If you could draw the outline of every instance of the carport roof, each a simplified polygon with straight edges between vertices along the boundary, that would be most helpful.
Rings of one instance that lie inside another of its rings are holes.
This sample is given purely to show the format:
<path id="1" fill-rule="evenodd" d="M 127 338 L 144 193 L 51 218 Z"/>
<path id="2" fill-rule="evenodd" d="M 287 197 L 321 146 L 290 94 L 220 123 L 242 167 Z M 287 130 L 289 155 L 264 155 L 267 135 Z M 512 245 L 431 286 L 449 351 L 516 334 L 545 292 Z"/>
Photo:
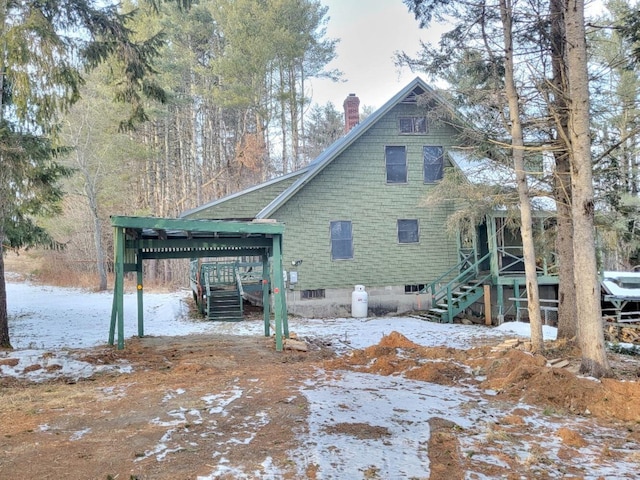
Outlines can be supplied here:
<path id="1" fill-rule="evenodd" d="M 192 220 L 150 217 L 131 217 L 115 216 L 111 218 L 113 226 L 122 231 L 125 243 L 124 266 L 125 271 L 133 271 L 138 268 L 134 263 L 139 259 L 155 259 L 234 256 L 259 255 L 273 247 L 273 237 L 283 235 L 284 225 L 271 220 L 245 221 Z"/>
<path id="2" fill-rule="evenodd" d="M 184 238 L 217 236 L 234 237 L 239 238 L 256 235 L 282 234 L 285 226 L 270 219 L 263 220 L 243 221 L 201 220 L 191 220 L 167 218 L 122 216 L 111 216 L 112 226 L 124 228 L 126 235 L 130 238 Z"/>

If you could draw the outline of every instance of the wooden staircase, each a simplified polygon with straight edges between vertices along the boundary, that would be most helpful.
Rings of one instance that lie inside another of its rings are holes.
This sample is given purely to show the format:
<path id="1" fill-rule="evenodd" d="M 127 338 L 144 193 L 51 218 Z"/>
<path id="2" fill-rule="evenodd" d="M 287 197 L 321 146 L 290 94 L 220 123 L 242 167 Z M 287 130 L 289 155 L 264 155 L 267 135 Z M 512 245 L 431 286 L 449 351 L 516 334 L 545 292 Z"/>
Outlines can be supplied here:
<path id="1" fill-rule="evenodd" d="M 431 308 L 421 315 L 425 320 L 441 323 L 452 323 L 454 318 L 466 310 L 483 297 L 484 291 L 483 285 L 489 282 L 491 278 L 490 273 L 479 271 L 479 266 L 488 258 L 489 254 L 479 259 L 475 259 L 472 253 L 461 256 L 462 260 L 455 266 L 425 288 L 421 293 L 431 293 Z"/>
<path id="2" fill-rule="evenodd" d="M 206 311 L 207 319 L 219 321 L 243 321 L 243 299 L 239 289 L 211 289 L 207 297 L 207 307 Z"/>
<path id="3" fill-rule="evenodd" d="M 203 266 L 204 288 L 207 293 L 206 298 L 206 305 L 203 305 L 203 312 L 206 316 L 208 320 L 221 321 L 243 321 L 243 294 L 242 279 L 237 264 L 214 263 L 214 264 Z"/>

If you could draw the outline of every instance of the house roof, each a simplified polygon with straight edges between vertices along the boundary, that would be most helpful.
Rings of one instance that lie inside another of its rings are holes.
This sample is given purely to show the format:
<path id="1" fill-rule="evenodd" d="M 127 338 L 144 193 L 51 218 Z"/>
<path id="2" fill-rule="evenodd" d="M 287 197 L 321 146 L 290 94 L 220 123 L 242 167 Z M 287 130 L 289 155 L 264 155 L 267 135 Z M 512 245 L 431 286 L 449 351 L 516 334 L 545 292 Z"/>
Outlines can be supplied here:
<path id="1" fill-rule="evenodd" d="M 416 77 L 382 106 L 353 128 L 348 133 L 337 140 L 326 149 L 308 165 L 298 170 L 262 183 L 181 213 L 179 217 L 188 217 L 231 200 L 290 179 L 298 178 L 285 188 L 255 215 L 255 219 L 267 219 L 359 138 L 373 125 L 399 103 L 415 104 L 419 95 L 430 93 L 435 100 L 447 108 L 460 121 L 466 124 L 466 119 L 445 99 L 420 78 Z M 447 154 L 453 165 L 458 168 L 471 183 L 509 186 L 516 187 L 515 172 L 511 167 L 487 158 L 478 158 L 461 150 L 448 150 Z M 555 202 L 552 198 L 545 196 L 537 196 L 531 199 L 534 209 L 550 212 L 556 209 Z M 530 186 L 544 192 L 545 188 L 537 179 L 530 177 Z"/>
<path id="2" fill-rule="evenodd" d="M 181 218 L 188 217 L 230 200 L 267 187 L 295 177 L 304 174 L 309 169 L 310 165 L 303 168 L 275 178 L 229 195 L 212 201 L 205 204 L 183 212 L 178 216 Z"/>
<path id="3" fill-rule="evenodd" d="M 427 93 L 433 93 L 435 98 L 443 104 L 449 106 L 446 101 L 437 95 L 433 89 L 420 78 L 416 77 L 385 104 L 352 129 L 344 136 L 337 140 L 308 165 L 306 172 L 266 206 L 257 214 L 255 218 L 268 218 L 328 165 L 339 155 L 360 137 L 381 118 L 399 103 L 415 103 L 418 96 Z"/>

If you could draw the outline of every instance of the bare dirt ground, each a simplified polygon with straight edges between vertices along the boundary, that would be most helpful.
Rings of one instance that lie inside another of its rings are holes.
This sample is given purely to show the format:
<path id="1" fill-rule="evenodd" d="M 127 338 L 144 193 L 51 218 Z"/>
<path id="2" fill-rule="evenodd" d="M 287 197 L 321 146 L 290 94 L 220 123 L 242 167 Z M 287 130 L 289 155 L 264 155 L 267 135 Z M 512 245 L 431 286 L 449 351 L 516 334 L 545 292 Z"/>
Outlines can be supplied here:
<path id="1" fill-rule="evenodd" d="M 599 382 L 577 376 L 579 360 L 575 351 L 557 342 L 547 344 L 546 358 L 525 353 L 526 345 L 517 341 L 483 345 L 467 350 L 422 347 L 394 331 L 376 345 L 338 357 L 329 343 L 313 342 L 308 352 L 275 352 L 273 338 L 202 335 L 179 337 L 150 337 L 127 340 L 125 351 L 99 347 L 73 352 L 95 366 L 120 364 L 132 367 L 118 373 L 112 370 L 80 380 L 61 378 L 39 384 L 0 375 L 0 479 L 194 480 L 199 476 L 210 478 L 215 465 L 242 465 L 245 472 L 279 471 L 283 473 L 269 478 L 318 480 L 326 477 L 312 461 L 301 474 L 293 454 L 300 445 L 300 436 L 308 430 L 309 406 L 300 388 L 321 369 L 334 374 L 347 370 L 385 376 L 399 375 L 419 381 L 452 386 L 476 386 L 487 393 L 486 400 L 502 414 L 466 430 L 450 420 L 433 416 L 429 422 L 428 456 L 431 480 L 451 480 L 467 478 L 586 478 L 577 466 L 586 450 L 595 452 L 595 462 L 609 466 L 622 462 L 640 472 L 640 357 L 609 353 L 615 376 Z M 541 446 L 540 431 L 532 427 L 527 405 L 542 408 L 557 425 L 553 432 L 561 446 L 553 458 Z M 359 439 L 383 438 L 391 433 L 383 427 L 363 422 L 334 424 L 331 432 Z M 504 448 L 512 445 L 530 445 L 530 456 L 524 461 Z M 567 462 L 561 475 L 545 473 L 545 464 Z M 640 478 L 630 474 L 618 475 L 603 467 L 605 474 L 587 478 Z M 362 471 L 362 479 L 380 479 L 374 468 Z M 215 478 L 234 479 L 235 473 L 219 473 Z M 276 469 L 265 468 L 264 459 L 269 457 Z M 484 453 L 501 461 L 482 462 Z M 481 440 L 470 446 L 476 429 Z M 242 478 L 266 478 L 257 473 Z M 0 361 L 11 362 L 10 355 Z"/>
<path id="2" fill-rule="evenodd" d="M 260 463 L 268 456 L 286 479 L 300 479 L 291 456 L 307 426 L 308 405 L 299 387 L 320 368 L 330 371 L 352 370 L 379 375 L 405 375 L 413 379 L 446 385 L 474 382 L 497 393 L 492 401 L 510 405 L 507 415 L 492 424 L 495 438 L 524 438 L 531 433 L 516 406 L 521 402 L 546 408 L 566 418 L 586 417 L 626 432 L 618 441 L 640 445 L 640 362 L 635 358 L 611 354 L 617 377 L 599 382 L 575 376 L 576 359 L 571 351 L 550 345 L 549 357 L 560 356 L 570 361 L 566 368 L 547 367 L 547 359 L 507 346 L 483 346 L 468 350 L 420 347 L 394 331 L 378 344 L 337 358 L 328 345 L 312 344 L 309 352 L 276 352 L 271 338 L 200 335 L 196 336 L 130 339 L 122 352 L 104 347 L 82 350 L 82 358 L 98 365 L 125 361 L 133 367 L 130 373 L 104 373 L 76 382 L 63 378 L 39 385 L 0 376 L 0 479 L 193 479 L 211 474 L 212 464 L 224 457 L 230 465 L 243 465 L 248 472 L 261 471 Z M 470 457 L 462 453 L 459 438 L 462 429 L 447 419 L 432 418 L 428 451 L 432 479 L 464 479 Z M 522 464 L 505 456 L 504 465 L 487 464 L 482 473 L 487 478 L 542 478 L 524 473 Z M 559 429 L 563 445 L 559 455 L 573 456 L 590 441 L 574 428 Z M 389 435 L 384 430 L 365 423 L 336 425 L 337 429 L 358 439 Z M 615 460 L 616 440 L 609 439 L 599 447 L 607 461 Z M 313 464 L 308 465 L 304 479 L 322 478 Z M 362 478 L 378 478 L 374 472 L 363 472 Z M 583 478 L 576 472 L 567 471 L 567 478 Z M 496 446 L 490 440 L 483 444 L 488 451 Z M 227 414 L 216 415 L 224 404 Z M 215 478 L 236 478 L 230 473 Z M 172 426 L 170 439 L 166 438 L 168 426 Z M 172 451 L 172 444 L 183 445 Z"/>

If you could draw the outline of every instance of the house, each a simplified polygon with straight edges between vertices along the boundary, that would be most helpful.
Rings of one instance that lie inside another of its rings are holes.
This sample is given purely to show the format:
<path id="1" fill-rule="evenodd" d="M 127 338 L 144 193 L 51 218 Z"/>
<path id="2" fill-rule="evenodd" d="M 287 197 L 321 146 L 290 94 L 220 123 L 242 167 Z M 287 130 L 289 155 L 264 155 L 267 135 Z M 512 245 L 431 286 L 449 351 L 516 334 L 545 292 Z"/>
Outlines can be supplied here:
<path id="1" fill-rule="evenodd" d="M 459 131 L 450 123 L 437 118 L 434 112 L 453 111 L 422 79 L 416 78 L 360 124 L 358 112 L 359 99 L 351 93 L 344 102 L 346 133 L 305 168 L 185 212 L 180 216 L 189 219 L 273 219 L 285 225 L 283 241 L 283 261 L 286 271 L 287 306 L 289 313 L 321 317 L 350 315 L 353 286 L 364 285 L 368 294 L 369 314 L 390 314 L 435 307 L 437 301 L 436 286 L 440 290 L 471 264 L 476 275 L 482 262 L 489 268 L 497 254 L 500 226 L 499 221 L 484 225 L 481 244 L 473 243 L 473 255 L 469 255 L 459 240 L 446 231 L 447 219 L 456 208 L 452 201 L 436 207 L 422 206 L 423 197 L 442 179 L 445 168 L 460 168 L 453 153 Z M 493 255 L 491 260 L 478 254 L 486 251 Z M 451 290 L 462 288 L 460 284 L 448 287 L 451 302 Z M 449 314 L 441 319 L 449 322 L 453 316 Z M 500 289 L 498 296 L 506 297 Z"/>

